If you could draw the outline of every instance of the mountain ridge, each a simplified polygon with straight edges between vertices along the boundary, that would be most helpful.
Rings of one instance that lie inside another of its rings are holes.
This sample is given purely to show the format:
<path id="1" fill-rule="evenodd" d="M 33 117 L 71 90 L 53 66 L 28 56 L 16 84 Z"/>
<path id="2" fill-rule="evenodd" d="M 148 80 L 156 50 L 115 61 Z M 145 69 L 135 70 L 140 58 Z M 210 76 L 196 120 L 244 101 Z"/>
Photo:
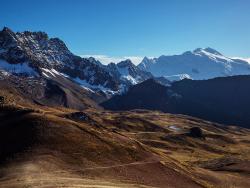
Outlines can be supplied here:
<path id="1" fill-rule="evenodd" d="M 119 93 L 121 88 L 127 87 L 132 84 L 136 84 L 133 81 L 137 75 L 131 76 L 134 79 L 126 79 L 126 77 L 122 78 L 113 76 L 107 67 L 103 65 L 98 61 L 93 58 L 82 58 L 70 52 L 64 42 L 58 38 L 51 38 L 44 32 L 33 32 L 27 31 L 14 33 L 10 28 L 5 27 L 0 33 L 0 60 L 12 65 L 12 67 L 16 65 L 24 65 L 33 69 L 39 76 L 47 75 L 46 78 L 50 77 L 46 73 L 50 72 L 54 70 L 62 74 L 60 76 L 65 76 L 74 81 L 79 80 L 83 83 L 87 82 L 87 86 L 95 86 L 91 89 L 102 88 L 106 89 L 103 91 L 108 91 L 116 93 Z M 144 71 L 138 69 L 139 73 L 144 75 Z M 150 73 L 145 73 L 145 77 L 146 76 Z M 12 72 L 17 73 L 13 69 Z M 14 67 L 15 70 L 18 67 Z"/>

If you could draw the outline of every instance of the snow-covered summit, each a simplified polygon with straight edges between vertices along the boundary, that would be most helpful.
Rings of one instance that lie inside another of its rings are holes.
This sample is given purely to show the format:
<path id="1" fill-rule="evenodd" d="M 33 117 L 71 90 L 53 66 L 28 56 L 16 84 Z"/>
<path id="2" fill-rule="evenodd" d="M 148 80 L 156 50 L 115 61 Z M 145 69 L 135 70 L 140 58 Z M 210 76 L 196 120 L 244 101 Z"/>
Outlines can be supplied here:
<path id="1" fill-rule="evenodd" d="M 203 49 L 201 48 L 199 48 L 195 50 L 194 49 L 193 54 L 201 56 L 205 56 L 215 61 L 222 61 L 233 62 L 233 60 L 227 57 L 226 57 L 217 51 L 211 48 L 207 48 Z"/>
<path id="2" fill-rule="evenodd" d="M 209 47 L 205 48 L 198 48 L 193 51 L 193 53 L 198 53 L 196 54 L 203 53 L 208 53 L 216 55 L 218 55 L 222 56 L 222 54 L 216 50 Z"/>
<path id="3" fill-rule="evenodd" d="M 148 59 L 144 59 L 138 66 L 140 69 L 151 72 L 155 76 L 163 76 L 176 79 L 176 76 L 180 75 L 179 79 L 183 79 L 183 75 L 188 75 L 189 78 L 194 79 L 207 79 L 217 77 L 236 75 L 246 75 L 250 74 L 250 65 L 245 61 L 237 59 L 233 59 L 225 56 L 219 52 L 211 48 L 198 48 L 192 51 L 187 51 L 180 55 L 165 56 L 163 55 L 158 58 Z"/>

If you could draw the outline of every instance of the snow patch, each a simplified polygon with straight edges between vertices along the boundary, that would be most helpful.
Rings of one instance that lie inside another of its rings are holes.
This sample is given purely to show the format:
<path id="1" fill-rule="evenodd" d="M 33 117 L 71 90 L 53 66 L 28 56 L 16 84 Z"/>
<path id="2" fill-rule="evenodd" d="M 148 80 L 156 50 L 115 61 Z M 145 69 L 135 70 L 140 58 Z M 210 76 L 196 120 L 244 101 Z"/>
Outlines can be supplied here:
<path id="1" fill-rule="evenodd" d="M 187 74 L 179 74 L 175 75 L 165 76 L 163 77 L 170 81 L 177 81 L 185 79 L 193 79 Z"/>
<path id="2" fill-rule="evenodd" d="M 135 78 L 134 77 L 130 75 L 128 68 L 129 67 L 124 67 L 122 68 L 118 67 L 118 70 L 121 75 L 121 79 L 129 81 L 130 83 L 134 85 L 137 84 L 139 79 L 141 78 L 138 76 Z"/>
<path id="3" fill-rule="evenodd" d="M 130 75 L 123 75 L 122 78 L 123 79 L 127 80 L 134 85 L 138 83 L 138 81 Z"/>
<path id="4" fill-rule="evenodd" d="M 42 73 L 45 77 L 50 78 L 46 73 L 42 72 Z"/>
<path id="5" fill-rule="evenodd" d="M 10 73 L 25 74 L 31 75 L 33 76 L 37 76 L 37 72 L 26 63 L 11 64 L 4 60 L 0 59 L 0 68 Z"/>
<path id="6" fill-rule="evenodd" d="M 55 77 L 56 77 L 57 74 L 58 76 L 61 75 L 63 75 L 54 69 L 51 69 L 51 70 L 44 68 L 40 68 L 44 71 L 42 73 L 45 77 L 49 78 L 52 76 Z M 50 74 L 51 76 L 49 76 Z"/>
<path id="7" fill-rule="evenodd" d="M 51 69 L 51 73 L 52 72 L 56 75 L 61 75 L 61 73 L 60 73 L 54 69 Z"/>
<path id="8" fill-rule="evenodd" d="M 82 87 L 87 90 L 89 90 L 89 91 L 94 93 L 94 90 L 101 90 L 105 93 L 109 94 L 113 94 L 111 95 L 118 93 L 115 91 L 111 90 L 108 88 L 106 88 L 101 85 L 93 85 L 89 84 L 86 80 L 83 80 L 78 77 L 74 78 L 70 78 L 76 82 Z"/>

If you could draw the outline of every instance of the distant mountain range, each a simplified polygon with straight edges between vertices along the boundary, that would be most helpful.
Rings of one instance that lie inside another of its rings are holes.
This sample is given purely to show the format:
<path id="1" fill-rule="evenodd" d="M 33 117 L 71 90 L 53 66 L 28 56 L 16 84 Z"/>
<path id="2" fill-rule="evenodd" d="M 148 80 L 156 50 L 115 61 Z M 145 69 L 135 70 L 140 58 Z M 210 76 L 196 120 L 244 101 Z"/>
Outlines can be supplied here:
<path id="1" fill-rule="evenodd" d="M 10 29 L 5 27 L 0 33 L 0 69 L 10 73 L 20 74 L 30 76 L 43 77 L 47 79 L 52 79 L 56 76 L 62 76 L 75 82 L 83 86 L 83 88 L 96 91 L 99 90 L 109 94 L 113 94 L 121 92 L 131 85 L 138 83 L 153 76 L 151 73 L 143 71 L 137 67 L 129 60 L 116 64 L 118 65 L 112 64 L 106 66 L 97 61 L 93 58 L 82 58 L 71 53 L 66 46 L 64 42 L 57 38 L 49 38 L 47 34 L 43 32 L 32 32 L 28 31 L 15 33 Z"/>
<path id="2" fill-rule="evenodd" d="M 250 116 L 248 108 L 250 104 L 249 98 L 250 94 L 250 76 L 233 76 L 236 75 L 250 75 L 250 64 L 246 61 L 238 59 L 225 57 L 217 51 L 211 48 L 199 48 L 193 51 L 189 51 L 180 55 L 168 56 L 161 56 L 158 58 L 149 59 L 146 56 L 138 66 L 134 65 L 129 59 L 116 64 L 112 63 L 105 65 L 93 58 L 82 58 L 69 51 L 64 42 L 57 38 L 49 38 L 47 34 L 43 32 L 33 32 L 27 31 L 14 33 L 11 29 L 5 27 L 0 33 L 0 80 L 2 87 L 10 87 L 14 88 L 23 96 L 39 105 L 50 105 L 61 106 L 79 109 L 84 109 L 91 106 L 98 107 L 97 103 L 101 103 L 105 108 L 115 110 L 126 110 L 138 108 L 142 108 L 154 110 L 160 110 L 165 112 L 185 114 L 223 123 L 245 126 L 250 126 Z M 183 80 L 175 82 L 177 80 Z"/>
<path id="3" fill-rule="evenodd" d="M 11 29 L 5 27 L 0 33 L 0 69 L 12 73 L 39 77 L 43 77 L 46 79 L 50 79 L 56 76 L 62 76 L 80 85 L 85 89 L 92 91 L 101 91 L 109 95 L 118 94 L 124 92 L 132 85 L 137 84 L 150 78 L 160 78 L 164 82 L 180 80 L 185 78 L 201 80 L 206 79 L 224 76 L 241 75 L 246 75 L 250 74 L 250 65 L 247 61 L 226 57 L 212 48 L 199 48 L 193 51 L 186 52 L 180 55 L 166 56 L 163 55 L 158 58 L 149 59 L 146 56 L 139 65 L 135 66 L 129 59 L 116 64 L 112 63 L 105 65 L 91 57 L 89 58 L 82 58 L 71 53 L 66 46 L 63 41 L 57 38 L 49 38 L 47 34 L 43 32 L 33 32 L 27 31 L 14 33 Z"/>
<path id="4" fill-rule="evenodd" d="M 223 77 L 206 80 L 194 80 L 186 79 L 172 83 L 171 86 L 166 87 L 154 79 L 150 79 L 132 87 L 130 89 L 127 93 L 120 96 L 115 96 L 101 104 L 104 108 L 111 110 L 123 110 L 142 109 L 157 110 L 170 113 L 190 115 L 204 119 L 221 123 L 238 125 L 250 128 L 250 113 L 249 109 L 250 103 L 250 76 L 233 76 L 231 77 Z"/>
<path id="5" fill-rule="evenodd" d="M 163 55 L 158 58 L 149 59 L 146 56 L 138 66 L 143 70 L 150 72 L 156 77 L 160 76 L 164 76 L 166 78 L 170 80 L 178 80 L 182 79 L 187 78 L 198 80 L 208 79 L 218 77 L 230 76 L 237 75 L 246 75 L 250 74 L 250 64 L 246 61 L 240 59 L 230 58 L 223 55 L 219 52 L 211 48 L 207 48 L 203 49 L 198 47 L 195 51 L 188 51 L 180 55 L 165 56 Z"/>

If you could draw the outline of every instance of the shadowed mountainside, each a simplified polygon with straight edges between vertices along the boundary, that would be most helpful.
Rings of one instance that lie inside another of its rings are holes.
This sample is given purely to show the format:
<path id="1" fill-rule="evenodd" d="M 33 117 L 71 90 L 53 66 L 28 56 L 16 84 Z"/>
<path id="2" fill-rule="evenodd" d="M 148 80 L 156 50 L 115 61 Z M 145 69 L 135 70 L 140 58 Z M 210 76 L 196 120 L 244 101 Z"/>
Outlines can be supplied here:
<path id="1" fill-rule="evenodd" d="M 114 110 L 123 110 L 140 109 L 159 110 L 165 112 L 179 114 L 184 114 L 205 119 L 208 120 L 226 124 L 234 124 L 246 127 L 250 127 L 250 113 L 248 109 L 250 104 L 250 76 L 233 76 L 231 77 L 224 77 L 207 80 L 193 80 L 185 79 L 181 81 L 175 82 L 169 87 L 164 86 L 152 79 L 150 79 L 140 84 L 133 86 L 126 94 L 119 96 L 115 96 L 107 101 L 103 102 L 101 105 L 107 109 Z"/>

